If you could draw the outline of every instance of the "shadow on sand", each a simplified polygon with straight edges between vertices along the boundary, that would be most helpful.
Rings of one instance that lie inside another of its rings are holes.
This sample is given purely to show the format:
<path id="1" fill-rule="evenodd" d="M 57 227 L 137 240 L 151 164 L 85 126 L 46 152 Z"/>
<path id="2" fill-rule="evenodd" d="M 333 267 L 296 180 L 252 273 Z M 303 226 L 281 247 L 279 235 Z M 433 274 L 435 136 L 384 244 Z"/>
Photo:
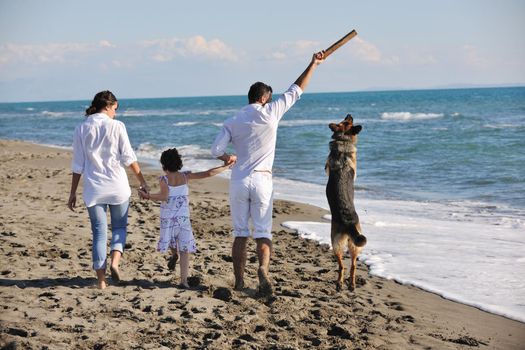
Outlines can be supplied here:
<path id="1" fill-rule="evenodd" d="M 86 277 L 75 276 L 77 277 L 65 278 L 53 278 L 31 279 L 0 279 L 0 287 L 10 287 L 15 286 L 22 289 L 27 288 L 46 288 L 58 286 L 69 287 L 74 289 L 81 288 L 88 288 L 96 286 L 97 279 L 93 277 L 86 278 Z M 134 279 L 127 281 L 122 281 L 115 283 L 108 279 L 109 285 L 126 287 L 127 286 L 133 286 L 140 287 L 144 289 L 169 288 L 175 288 L 174 284 L 169 281 L 154 282 L 149 280 L 138 279 Z"/>

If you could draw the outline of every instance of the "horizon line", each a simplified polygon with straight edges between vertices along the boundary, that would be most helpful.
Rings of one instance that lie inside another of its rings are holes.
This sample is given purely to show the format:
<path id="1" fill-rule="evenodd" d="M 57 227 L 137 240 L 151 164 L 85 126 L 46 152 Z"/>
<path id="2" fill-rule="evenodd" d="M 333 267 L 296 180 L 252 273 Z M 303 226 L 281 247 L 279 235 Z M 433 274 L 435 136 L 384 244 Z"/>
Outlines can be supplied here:
<path id="1" fill-rule="evenodd" d="M 395 88 L 379 87 L 373 87 L 360 90 L 338 91 L 327 91 L 305 92 L 303 94 L 320 94 L 343 93 L 357 93 L 380 92 L 422 91 L 435 90 L 485 89 L 492 88 L 518 88 L 525 87 L 525 83 L 506 83 L 504 84 L 454 84 L 432 87 L 423 87 L 417 88 L 411 87 L 405 88 L 399 87 Z M 203 95 L 181 96 L 139 97 L 123 97 L 117 100 L 137 100 L 158 99 L 199 98 L 222 97 L 244 97 L 244 94 L 226 94 L 224 95 Z M 33 103 L 73 102 L 88 101 L 91 99 L 73 99 L 59 100 L 49 99 L 51 100 L 0 101 L 0 104 Z"/>

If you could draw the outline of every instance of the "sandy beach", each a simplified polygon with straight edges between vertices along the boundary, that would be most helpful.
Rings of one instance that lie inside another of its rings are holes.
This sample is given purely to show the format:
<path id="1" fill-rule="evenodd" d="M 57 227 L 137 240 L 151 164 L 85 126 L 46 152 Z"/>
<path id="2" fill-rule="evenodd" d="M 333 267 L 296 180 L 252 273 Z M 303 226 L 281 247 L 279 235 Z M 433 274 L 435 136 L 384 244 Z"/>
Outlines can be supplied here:
<path id="1" fill-rule="evenodd" d="M 129 217 L 128 240 L 121 267 L 123 282 L 98 291 L 94 272 L 91 268 L 91 234 L 87 212 L 82 203 L 74 213 L 66 208 L 70 182 L 71 151 L 4 139 L 0 143 L 0 185 L 2 196 L 0 204 L 0 348 L 9 349 L 280 349 L 523 349 L 525 345 L 525 324 L 447 300 L 419 289 L 369 275 L 362 263 L 358 269 L 358 286 L 355 292 L 335 292 L 337 266 L 329 248 L 301 238 L 296 233 L 281 226 L 282 221 L 319 221 L 326 212 L 316 207 L 284 201 L 276 201 L 274 211 L 274 250 L 270 272 L 276 295 L 269 299 L 256 298 L 257 262 L 254 243 L 250 241 L 247 271 L 247 289 L 234 292 L 231 256 L 231 229 L 227 196 L 228 184 L 223 178 L 204 179 L 191 184 L 191 216 L 199 251 L 192 258 L 190 273 L 192 290 L 178 289 L 178 266 L 175 275 L 167 267 L 167 256 L 154 251 L 158 235 L 159 203 L 140 201 L 136 193 L 137 183 L 130 177 L 133 192 Z M 154 191 L 157 185 L 158 169 L 142 169 Z"/>

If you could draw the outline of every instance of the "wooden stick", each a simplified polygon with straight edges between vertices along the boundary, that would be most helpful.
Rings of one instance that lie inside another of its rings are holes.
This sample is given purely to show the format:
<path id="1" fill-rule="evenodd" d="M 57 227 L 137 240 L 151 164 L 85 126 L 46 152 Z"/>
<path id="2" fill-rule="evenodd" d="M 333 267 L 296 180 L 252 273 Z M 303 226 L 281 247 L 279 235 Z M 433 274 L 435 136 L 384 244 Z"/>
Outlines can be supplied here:
<path id="1" fill-rule="evenodd" d="M 324 58 L 326 58 L 350 40 L 357 35 L 357 31 L 353 30 L 347 34 L 324 51 Z"/>

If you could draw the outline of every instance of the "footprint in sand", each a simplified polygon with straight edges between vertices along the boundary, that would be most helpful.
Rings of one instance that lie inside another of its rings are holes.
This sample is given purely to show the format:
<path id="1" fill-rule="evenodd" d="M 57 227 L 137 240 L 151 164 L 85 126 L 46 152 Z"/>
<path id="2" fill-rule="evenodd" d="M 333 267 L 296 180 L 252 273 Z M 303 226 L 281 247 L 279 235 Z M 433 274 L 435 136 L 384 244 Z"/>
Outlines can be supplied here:
<path id="1" fill-rule="evenodd" d="M 401 303 L 397 302 L 386 302 L 385 305 L 386 305 L 391 309 L 399 311 L 404 311 L 405 309 L 402 305 Z"/>

